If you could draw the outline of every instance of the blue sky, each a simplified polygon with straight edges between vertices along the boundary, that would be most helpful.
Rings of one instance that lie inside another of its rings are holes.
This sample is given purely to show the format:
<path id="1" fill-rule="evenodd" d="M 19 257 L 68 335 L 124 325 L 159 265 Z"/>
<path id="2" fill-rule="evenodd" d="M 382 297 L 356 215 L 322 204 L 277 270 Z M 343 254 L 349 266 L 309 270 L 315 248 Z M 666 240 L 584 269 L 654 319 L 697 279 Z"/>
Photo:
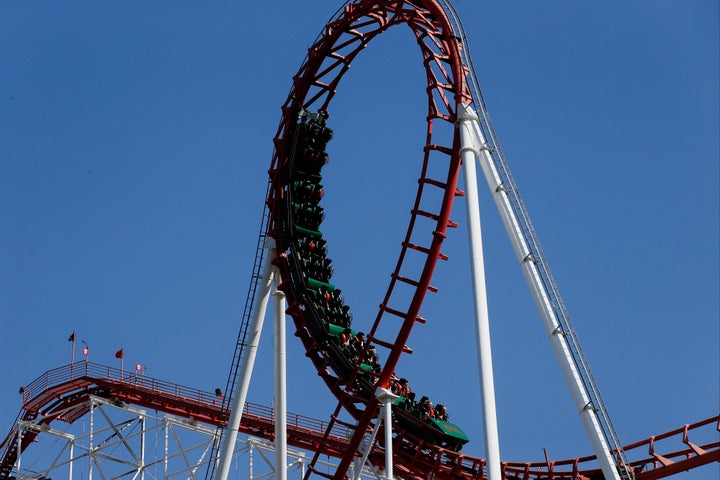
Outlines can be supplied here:
<path id="1" fill-rule="evenodd" d="M 291 81 L 313 39 L 340 4 L 333 2 L 124 2 L 120 4 L 81 2 L 0 2 L 0 314 L 4 331 L 0 345 L 0 430 L 7 431 L 21 406 L 17 388 L 70 359 L 69 334 L 73 331 L 90 346 L 90 360 L 117 366 L 114 351 L 125 348 L 126 364 L 147 363 L 149 375 L 209 390 L 225 384 L 251 271 L 275 132 Z M 720 401 L 719 265 L 718 4 L 712 1 L 494 2 L 456 1 L 467 32 L 479 80 L 502 145 L 622 442 L 629 443 L 717 414 Z M 335 129 L 325 181 L 326 228 L 336 276 L 359 327 L 371 323 L 394 264 L 416 185 L 425 109 L 424 82 L 419 53 L 407 30 L 397 28 L 376 39 L 354 63 L 331 107 L 329 125 Z M 592 453 L 488 192 L 481 197 L 502 459 L 515 461 L 543 459 L 543 447 L 557 460 Z M 433 283 L 441 290 L 429 298 L 423 314 L 431 321 L 414 329 L 410 342 L 415 352 L 398 365 L 415 390 L 449 406 L 450 415 L 473 439 L 465 450 L 482 456 L 483 447 L 463 203 L 457 202 L 453 218 L 461 224 L 444 246 L 451 260 L 440 265 Z M 307 415 L 326 419 L 335 405 L 293 337 L 289 337 L 289 409 Z M 272 331 L 267 328 L 248 400 L 268 404 L 272 401 Z"/>

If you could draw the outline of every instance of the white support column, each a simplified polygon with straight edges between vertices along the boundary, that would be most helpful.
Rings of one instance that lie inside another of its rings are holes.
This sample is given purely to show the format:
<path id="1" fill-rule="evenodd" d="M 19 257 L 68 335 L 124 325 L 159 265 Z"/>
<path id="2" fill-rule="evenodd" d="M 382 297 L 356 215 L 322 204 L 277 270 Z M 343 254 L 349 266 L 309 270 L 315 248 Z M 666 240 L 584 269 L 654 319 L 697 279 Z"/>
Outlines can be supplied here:
<path id="1" fill-rule="evenodd" d="M 164 417 L 163 422 L 164 451 L 163 466 L 163 478 L 168 478 L 169 458 L 169 422 L 167 417 Z"/>
<path id="2" fill-rule="evenodd" d="M 386 480 L 393 480 L 394 478 L 393 466 L 392 425 L 392 403 L 400 397 L 392 393 L 387 389 L 378 387 L 374 395 L 383 406 L 385 441 L 385 452 Z M 368 446 L 368 450 L 372 449 L 372 444 Z M 380 418 L 378 418 L 378 425 L 380 421 Z"/>
<path id="3" fill-rule="evenodd" d="M 146 467 L 145 460 L 146 436 L 146 420 L 144 415 L 140 417 L 140 426 L 141 430 L 140 439 L 140 458 L 139 460 L 140 480 L 144 480 Z"/>
<path id="4" fill-rule="evenodd" d="M 240 372 L 240 383 L 234 397 L 230 415 L 225 433 L 216 476 L 217 480 L 227 480 L 241 420 L 244 406 L 246 400 L 264 321 L 273 283 L 274 269 L 271 263 L 275 256 L 275 247 L 268 247 L 262 280 L 260 286 L 260 295 L 259 302 L 256 308 L 248 334 L 248 341 L 245 346 L 243 361 Z M 227 396 L 233 392 L 225 392 Z"/>
<path id="5" fill-rule="evenodd" d="M 74 447 L 75 441 L 76 440 L 72 439 L 69 442 L 69 450 L 68 473 L 68 480 L 73 480 L 73 475 L 74 453 Z"/>
<path id="6" fill-rule="evenodd" d="M 593 407 L 579 371 L 552 305 L 538 269 L 536 260 L 532 256 L 521 227 L 520 222 L 513 209 L 491 154 L 485 146 L 486 142 L 472 106 L 463 106 L 463 117 L 476 117 L 470 124 L 473 130 L 472 135 L 480 147 L 477 159 L 480 164 L 498 210 L 530 291 L 541 317 L 551 344 L 571 393 L 577 409 L 604 475 L 609 479 L 620 480 L 612 454 L 603 434 L 596 411 Z"/>
<path id="7" fill-rule="evenodd" d="M 371 451 L 381 424 L 382 420 L 382 415 L 384 415 L 384 409 L 377 419 L 376 423 L 366 444 L 366 447 L 361 460 L 355 462 L 354 466 L 355 470 L 353 480 L 358 480 L 361 478 L 362 472 Z"/>
<path id="8" fill-rule="evenodd" d="M 16 470 L 18 473 L 18 477 L 20 476 L 21 470 L 22 451 L 23 452 L 22 446 L 23 428 L 19 426 L 18 427 L 16 447 L 17 452 L 17 457 L 15 465 Z"/>
<path id="9" fill-rule="evenodd" d="M 253 472 L 253 468 L 254 464 L 253 461 L 253 455 L 254 443 L 252 442 L 248 442 L 248 478 L 249 480 L 253 480 L 254 479 Z"/>
<path id="10" fill-rule="evenodd" d="M 88 480 L 92 480 L 93 476 L 94 450 L 93 442 L 94 432 L 94 414 L 96 406 L 95 400 L 91 397 L 90 401 L 89 424 L 88 447 Z"/>
<path id="11" fill-rule="evenodd" d="M 286 307 L 285 296 L 283 292 L 276 288 L 273 292 L 274 300 L 274 314 L 275 326 L 274 330 L 275 364 L 275 437 L 274 441 L 275 447 L 275 480 L 287 480 L 287 399 L 286 382 L 287 378 L 286 365 L 287 354 L 286 347 L 286 318 L 285 313 Z"/>
<path id="12" fill-rule="evenodd" d="M 501 469 L 493 370 L 485 275 L 476 169 L 475 165 L 479 144 L 475 143 L 473 123 L 478 121 L 478 117 L 473 113 L 459 109 L 462 113 L 459 122 L 461 145 L 460 153 L 463 163 L 466 203 L 471 260 L 471 273 L 472 277 L 478 351 L 478 358 L 483 406 L 485 442 L 487 451 L 487 472 L 489 480 L 500 480 L 502 476 Z"/>

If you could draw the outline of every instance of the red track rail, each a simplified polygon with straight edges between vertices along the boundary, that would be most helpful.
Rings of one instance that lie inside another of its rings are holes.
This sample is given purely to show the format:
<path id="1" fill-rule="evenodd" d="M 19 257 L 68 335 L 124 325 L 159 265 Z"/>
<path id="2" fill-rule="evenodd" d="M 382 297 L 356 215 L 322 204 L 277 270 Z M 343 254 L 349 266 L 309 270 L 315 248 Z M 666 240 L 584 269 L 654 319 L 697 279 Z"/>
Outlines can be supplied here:
<path id="1" fill-rule="evenodd" d="M 421 51 L 426 72 L 428 105 L 426 142 L 422 152 L 422 166 L 417 193 L 406 235 L 389 285 L 369 334 L 368 342 L 385 351 L 383 367 L 376 381 L 377 386 L 387 388 L 401 355 L 412 351 L 407 345 L 414 324 L 425 322 L 419 313 L 426 293 L 438 290 L 430 284 L 437 261 L 447 259 L 440 251 L 448 229 L 457 225 L 449 219 L 454 199 L 463 193 L 457 189 L 460 165 L 458 136 L 454 128 L 456 118 L 455 105 L 458 100 L 470 101 L 459 45 L 443 9 L 436 1 L 410 2 L 396 0 L 381 2 L 362 1 L 346 5 L 342 13 L 329 23 L 310 49 L 304 63 L 293 80 L 293 87 L 283 107 L 283 116 L 275 140 L 275 151 L 270 171 L 272 187 L 266 200 L 272 214 L 267 234 L 275 239 L 278 255 L 274 263 L 279 268 L 284 293 L 300 339 L 322 378 L 339 402 L 333 420 L 343 408 L 358 421 L 348 449 L 334 477 L 339 480 L 344 477 L 380 406 L 374 396 L 359 396 L 352 389 L 353 379 L 343 379 L 330 375 L 327 369 L 328 360 L 321 355 L 322 347 L 311 334 L 309 311 L 303 295 L 304 285 L 294 285 L 292 271 L 286 254 L 292 247 L 289 234 L 294 226 L 288 220 L 288 179 L 292 169 L 294 128 L 302 109 L 326 111 L 339 83 L 353 60 L 373 38 L 395 25 L 407 25 L 414 35 Z M 457 457 L 451 458 L 438 449 L 401 432 L 404 442 L 398 452 L 397 469 L 420 478 L 427 478 L 431 473 L 451 475 L 459 467 Z M 441 205 L 427 205 L 423 195 L 442 199 Z M 455 132 L 438 141 L 433 131 Z M 430 465 L 432 458 L 444 459 Z M 307 475 L 314 470 L 312 463 Z M 314 458 L 325 452 L 319 450 Z M 427 458 L 418 462 L 421 455 Z"/>
<path id="2" fill-rule="evenodd" d="M 288 182 L 292 178 L 294 155 L 294 130 L 302 110 L 326 112 L 341 80 L 355 58 L 373 38 L 394 26 L 404 25 L 410 28 L 421 51 L 427 79 L 427 129 L 417 193 L 407 230 L 391 280 L 369 334 L 368 343 L 384 351 L 382 369 L 375 379 L 375 385 L 384 388 L 388 387 L 401 355 L 412 352 L 408 342 L 413 326 L 427 321 L 419 315 L 426 293 L 438 291 L 430 282 L 438 261 L 448 259 L 440 251 L 448 230 L 456 225 L 450 218 L 454 197 L 464 195 L 457 187 L 460 166 L 458 134 L 454 126 L 457 119 L 456 102 L 470 103 L 471 97 L 465 78 L 467 70 L 461 59 L 462 47 L 443 8 L 437 0 L 400 0 L 378 1 L 360 0 L 348 4 L 327 24 L 311 47 L 300 69 L 293 79 L 293 86 L 282 108 L 283 115 L 274 140 L 275 149 L 270 170 L 271 187 L 266 200 L 271 213 L 267 234 L 274 239 L 278 256 L 273 260 L 281 276 L 280 289 L 285 293 L 290 314 L 309 357 L 338 403 L 306 478 L 312 473 L 339 480 L 344 478 L 380 408 L 374 395 L 358 394 L 352 373 L 349 379 L 336 372 L 332 374 L 333 359 L 326 356 L 322 339 L 314 338 L 313 325 L 319 324 L 302 275 L 292 264 L 292 257 L 296 256 L 293 243 L 292 192 Z M 484 462 L 424 442 L 395 425 L 394 468 L 405 478 L 481 478 Z M 314 461 L 325 452 L 325 444 L 342 409 L 357 420 L 352 437 L 338 469 L 333 476 L 314 470 Z M 556 473 L 555 468 L 562 464 L 507 464 L 504 468 L 518 478 L 577 478 L 578 464 L 575 459 L 568 472 Z M 653 457 L 666 469 L 687 467 L 707 456 L 704 450 L 690 448 L 685 460 L 664 464 L 661 457 Z M 427 205 L 429 198 L 441 198 L 440 205 Z M 600 472 L 586 472 L 589 478 L 597 478 Z"/>
<path id="3" fill-rule="evenodd" d="M 295 284 L 287 254 L 293 246 L 288 243 L 287 202 L 287 179 L 292 163 L 291 136 L 301 109 L 326 111 L 339 83 L 357 54 L 375 37 L 391 27 L 403 24 L 410 28 L 421 51 L 427 79 L 427 132 L 416 198 L 394 272 L 369 335 L 369 342 L 386 351 L 382 370 L 375 382 L 387 388 L 400 356 L 411 351 L 407 344 L 413 326 L 426 321 L 419 315 L 426 293 L 438 290 L 430 284 L 437 261 L 448 259 L 440 251 L 448 229 L 456 225 L 450 218 L 454 198 L 463 194 L 457 187 L 460 164 L 458 137 L 454 130 L 456 101 L 470 101 L 458 40 L 441 6 L 434 0 L 361 1 L 347 5 L 325 28 L 311 48 L 293 83 L 293 87 L 283 107 L 283 116 L 274 141 L 276 147 L 270 171 L 271 187 L 267 200 L 271 214 L 268 235 L 274 238 L 279 255 L 275 260 L 297 334 L 322 378 L 338 400 L 338 407 L 328 423 L 293 414 L 288 421 L 289 445 L 342 459 L 333 478 L 342 480 L 379 408 L 374 396 L 358 396 L 349 380 L 336 377 L 328 369 L 329 360 L 323 354 L 323 345 L 311 335 L 303 287 Z M 102 396 L 223 427 L 228 415 L 215 400 L 214 394 L 91 363 L 78 363 L 49 371 L 26 388 L 20 418 L 48 423 L 58 420 L 73 422 L 84 413 L 65 419 L 59 413 L 67 406 L 84 402 L 90 394 Z M 718 416 L 626 447 L 626 453 L 648 448 L 647 457 L 632 462 L 638 480 L 653 480 L 720 460 L 720 441 L 698 446 L 689 440 L 691 432 L 710 425 L 718 429 Z M 395 472 L 409 479 L 484 479 L 485 460 L 450 451 L 427 443 L 400 429 L 394 440 Z M 503 476 L 508 479 L 602 479 L 592 456 L 570 460 L 549 462 L 503 463 Z M 241 433 L 272 439 L 274 428 L 272 409 L 246 403 Z M 0 479 L 8 478 L 19 452 L 14 429 L 0 446 Z M 680 437 L 683 448 L 660 456 L 655 450 L 656 441 Z M 335 420 L 342 408 L 358 421 L 355 426 L 344 426 Z M 421 257 L 419 273 L 407 274 L 405 266 L 409 256 Z M 370 455 L 371 464 L 384 465 L 383 450 L 376 447 Z M 19 448 L 26 449 L 35 437 L 26 433 Z M 426 205 L 428 196 L 442 199 L 439 205 Z M 455 132 L 438 140 L 437 131 Z M 392 321 L 379 325 L 389 316 Z"/>
<path id="4" fill-rule="evenodd" d="M 60 415 L 68 406 L 82 404 L 91 395 L 101 396 L 190 419 L 213 426 L 225 426 L 227 415 L 212 393 L 94 363 L 77 363 L 47 371 L 24 389 L 22 410 L 19 417 L 26 420 L 39 419 L 44 424 L 60 421 L 72 423 L 88 412 L 80 412 L 70 419 Z M 641 458 L 630 462 L 638 473 L 637 480 L 652 480 L 666 477 L 720 460 L 720 441 L 697 446 L 690 437 L 713 428 L 717 431 L 720 426 L 720 415 L 706 420 L 679 428 L 624 447 L 627 453 Z M 503 464 L 503 474 L 506 479 L 572 480 L 581 479 L 600 479 L 603 475 L 593 466 L 594 456 L 568 460 L 541 462 L 507 462 Z M 321 442 L 327 442 L 326 453 L 340 459 L 348 446 L 349 429 L 336 424 L 331 435 L 325 435 L 328 422 L 290 413 L 288 420 L 288 443 L 295 447 L 311 451 L 317 450 Z M 256 436 L 272 440 L 274 433 L 273 411 L 270 407 L 246 403 L 240 430 L 243 434 Z M 403 460 L 399 473 L 412 475 L 406 464 L 417 465 L 423 468 L 437 468 L 449 460 L 444 453 L 432 457 L 417 456 L 414 442 L 399 436 L 396 449 Z M 437 478 L 474 479 L 482 478 L 483 459 L 457 454 L 454 470 Z M 9 478 L 17 456 L 17 429 L 13 428 L 0 446 L 0 479 Z M 671 440 L 678 446 L 679 450 L 661 454 L 655 451 L 655 445 L 661 440 L 666 444 Z M 27 430 L 23 436 L 22 449 L 29 448 L 37 434 Z M 384 455 L 382 449 L 375 449 L 371 456 L 380 462 Z"/>
<path id="5" fill-rule="evenodd" d="M 91 395 L 108 398 L 194 420 L 201 423 L 222 427 L 226 426 L 228 415 L 215 394 L 131 372 L 124 372 L 118 369 L 90 362 L 63 366 L 46 372 L 23 389 L 23 407 L 18 419 L 30 421 L 40 418 L 40 422 L 46 424 L 56 421 L 72 423 L 87 411 L 76 411 L 74 417 L 69 418 L 62 415 L 68 406 L 82 404 Z M 328 422 L 296 414 L 288 414 L 288 443 L 295 447 L 311 451 L 317 449 L 319 432 L 326 430 Z M 274 439 L 274 413 L 273 408 L 246 402 L 240 432 L 270 440 Z M 0 446 L 0 479 L 7 478 L 17 458 L 17 431 L 13 428 Z M 345 450 L 350 429 L 337 424 L 326 441 L 330 451 L 339 457 Z M 22 449 L 27 448 L 35 439 L 37 432 L 30 431 L 23 434 Z"/>

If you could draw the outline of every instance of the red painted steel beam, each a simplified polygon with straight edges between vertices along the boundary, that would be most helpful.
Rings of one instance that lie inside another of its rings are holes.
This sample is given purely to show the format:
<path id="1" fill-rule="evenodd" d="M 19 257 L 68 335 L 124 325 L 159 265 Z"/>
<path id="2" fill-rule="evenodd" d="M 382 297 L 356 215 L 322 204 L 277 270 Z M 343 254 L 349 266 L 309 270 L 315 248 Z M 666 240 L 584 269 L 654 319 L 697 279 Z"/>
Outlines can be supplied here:
<path id="1" fill-rule="evenodd" d="M 219 404 L 213 404 L 214 394 L 148 377 L 131 376 L 116 369 L 96 364 L 76 364 L 75 369 L 81 366 L 88 369 L 81 378 L 70 375 L 70 364 L 47 372 L 24 389 L 24 405 L 33 409 L 23 409 L 19 418 L 32 421 L 43 415 L 41 422 L 45 424 L 60 420 L 72 422 L 88 411 L 74 411 L 72 418 L 61 418 L 61 413 L 69 407 L 82 405 L 92 395 L 102 396 L 149 408 L 220 427 L 224 426 L 226 417 Z M 637 480 L 652 480 L 664 478 L 720 460 L 720 441 L 699 446 L 691 443 L 689 437 L 697 431 L 718 426 L 719 415 L 624 447 L 628 453 L 647 448 L 654 440 L 674 438 L 693 447 L 661 455 L 670 462 L 663 466 L 652 457 L 631 463 L 638 468 Z M 445 463 L 442 456 L 417 456 L 416 444 L 419 440 L 401 435 L 396 441 L 398 456 L 402 459 L 403 471 L 413 478 L 421 478 L 429 468 L 435 468 L 439 478 L 481 479 L 484 459 L 458 454 L 455 462 Z M 335 458 L 341 458 L 347 449 L 347 430 L 338 429 L 337 434 L 323 438 L 326 422 L 299 415 L 291 415 L 288 424 L 290 446 L 316 452 L 321 441 L 326 443 L 325 452 Z M 531 463 L 503 463 L 503 473 L 507 476 L 540 480 L 549 479 L 548 465 L 552 465 L 552 478 L 574 480 L 579 475 L 589 478 L 597 478 L 598 469 L 580 468 L 584 464 L 592 464 L 594 457 L 584 457 L 577 459 Z M 273 413 L 270 407 L 247 403 L 241 429 L 242 433 L 272 440 L 274 432 Z M 18 454 L 11 449 L 17 445 L 14 429 L 0 446 L 0 478 L 8 478 Z M 371 459 L 380 463 L 383 458 L 382 449 L 374 449 Z M 30 432 L 21 448 L 28 448 L 32 440 Z"/>
<path id="2" fill-rule="evenodd" d="M 689 471 L 695 468 L 709 464 L 713 462 L 720 462 L 720 449 L 716 449 L 707 452 L 689 457 L 682 460 L 674 461 L 661 467 L 636 474 L 636 480 L 655 480 L 668 477 L 682 472 Z"/>
<path id="3" fill-rule="evenodd" d="M 281 289 L 285 292 L 288 303 L 288 312 L 292 315 L 306 349 L 316 350 L 316 346 L 306 331 L 308 308 L 303 308 L 302 285 L 294 285 L 292 271 L 285 254 L 292 246 L 287 239 L 291 238 L 293 225 L 288 221 L 289 213 L 287 183 L 292 167 L 293 130 L 299 110 L 312 108 L 318 111 L 326 111 L 340 81 L 354 58 L 374 38 L 392 26 L 406 24 L 414 33 L 423 56 L 427 80 L 428 109 L 426 142 L 418 192 L 403 247 L 377 318 L 369 334 L 369 343 L 373 341 L 384 313 L 397 310 L 390 306 L 396 281 L 406 278 L 401 272 L 404 257 L 410 245 L 417 218 L 426 210 L 419 208 L 425 185 L 443 186 L 444 191 L 438 213 L 427 212 L 425 216 L 436 223 L 426 240 L 428 244 L 415 250 L 425 252 L 425 262 L 419 277 L 405 282 L 414 286 L 415 292 L 402 316 L 402 321 L 392 341 L 377 339 L 377 345 L 390 346 L 376 385 L 388 388 L 400 356 L 410 351 L 406 345 L 413 327 L 419 319 L 420 309 L 427 291 L 436 291 L 430 284 L 437 260 L 447 258 L 440 251 L 447 229 L 456 225 L 449 219 L 453 201 L 458 192 L 457 186 L 460 164 L 458 152 L 459 140 L 456 133 L 442 146 L 433 141 L 433 121 L 445 121 L 452 128 L 456 118 L 455 105 L 457 100 L 470 101 L 471 97 L 467 86 L 457 38 L 443 9 L 436 1 L 411 2 L 395 1 L 375 2 L 361 1 L 344 6 L 344 11 L 327 25 L 314 45 L 309 48 L 305 62 L 293 79 L 293 87 L 283 108 L 283 117 L 274 141 L 276 149 L 270 170 L 272 185 L 267 201 L 271 211 L 271 220 L 267 234 L 275 239 L 277 251 L 282 253 L 274 260 L 282 279 Z M 371 395 L 363 399 L 364 410 L 358 409 L 354 400 L 349 400 L 344 384 L 327 384 L 339 402 L 358 422 L 347 452 L 335 476 L 338 480 L 344 476 L 378 409 L 378 401 Z M 431 178 L 427 176 L 431 152 L 444 152 L 448 159 L 447 178 Z M 317 357 L 314 362 L 320 374 L 326 367 Z M 439 447 L 430 446 L 434 454 Z M 420 442 L 415 446 L 420 452 Z"/>

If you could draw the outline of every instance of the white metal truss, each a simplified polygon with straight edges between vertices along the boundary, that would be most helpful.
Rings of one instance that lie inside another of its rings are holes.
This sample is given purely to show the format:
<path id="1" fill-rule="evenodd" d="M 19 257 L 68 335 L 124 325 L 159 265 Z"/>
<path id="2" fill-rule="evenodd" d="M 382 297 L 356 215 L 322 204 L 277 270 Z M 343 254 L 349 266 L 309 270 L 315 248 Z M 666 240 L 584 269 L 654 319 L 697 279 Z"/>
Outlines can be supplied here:
<path id="1" fill-rule="evenodd" d="M 272 442 L 254 437 L 248 437 L 243 443 L 244 447 L 238 449 L 247 451 L 249 472 L 248 478 L 252 480 L 272 479 L 277 478 L 275 474 L 275 446 Z M 304 478 L 306 467 L 312 459 L 312 454 L 298 450 L 288 449 L 288 459 L 287 472 L 289 478 Z M 366 467 L 359 471 L 357 477 L 354 476 L 354 466 L 347 474 L 353 478 L 368 480 L 379 480 L 383 478 L 380 472 L 375 472 L 371 467 Z M 318 460 L 315 465 L 315 469 L 323 469 L 328 473 L 334 472 L 337 466 L 330 458 Z M 260 458 L 260 462 L 256 462 L 256 452 Z M 266 470 L 261 474 L 260 469 Z M 298 474 L 292 477 L 290 474 Z"/>
<path id="2" fill-rule="evenodd" d="M 198 423 L 188 419 L 145 410 L 129 405 L 90 395 L 86 401 L 59 411 L 54 411 L 51 417 L 40 415 L 32 421 L 18 421 L 17 428 L 22 437 L 36 435 L 34 441 L 19 455 L 11 475 L 18 480 L 182 480 L 203 479 L 210 460 L 213 444 L 219 440 L 219 433 L 216 427 Z M 276 478 L 275 447 L 273 443 L 256 437 L 247 437 L 237 440 L 229 478 L 255 480 Z M 287 479 L 302 479 L 313 453 L 288 448 L 287 453 Z M 330 473 L 335 471 L 334 459 L 328 458 L 315 464 Z M 363 469 L 357 479 L 376 480 L 380 477 L 370 469 Z M 78 418 L 71 424 L 63 423 L 62 418 Z"/>

